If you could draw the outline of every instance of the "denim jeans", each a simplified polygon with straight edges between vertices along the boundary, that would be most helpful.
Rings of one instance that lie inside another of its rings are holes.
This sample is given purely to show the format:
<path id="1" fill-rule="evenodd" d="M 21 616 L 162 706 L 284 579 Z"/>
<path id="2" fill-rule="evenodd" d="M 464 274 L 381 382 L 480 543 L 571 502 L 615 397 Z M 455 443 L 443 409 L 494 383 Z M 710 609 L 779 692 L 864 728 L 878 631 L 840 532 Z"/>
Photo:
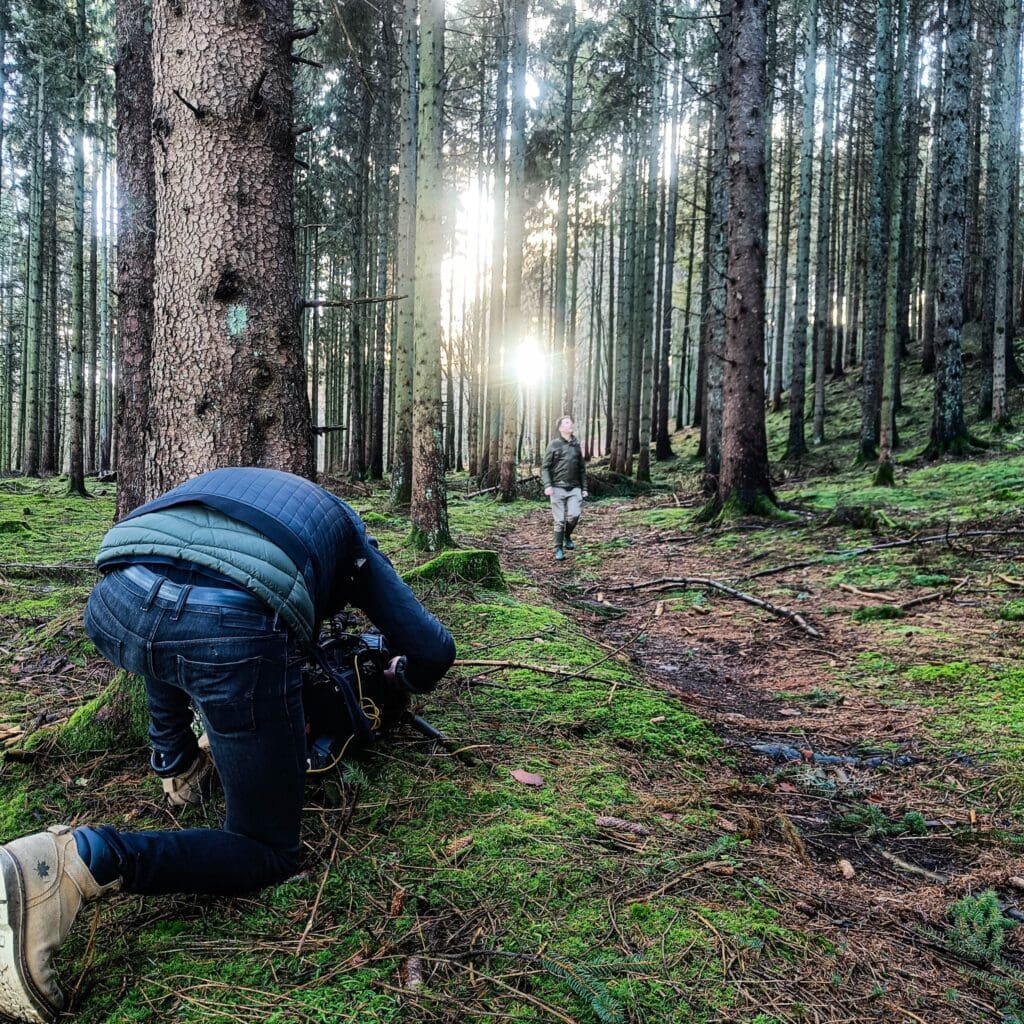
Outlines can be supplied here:
<path id="1" fill-rule="evenodd" d="M 174 601 L 160 595 L 159 583 L 148 590 L 117 569 L 104 577 L 92 591 L 85 610 L 85 629 L 101 654 L 114 664 L 144 678 L 149 711 L 153 769 L 165 778 L 183 773 L 197 757 L 197 740 L 192 728 L 193 706 L 202 718 L 227 800 L 223 829 L 124 832 L 105 826 L 92 830 L 116 851 L 126 892 L 239 894 L 281 881 L 297 871 L 306 761 L 300 661 L 293 657 L 293 640 L 258 603 L 250 610 L 193 600 Z"/>

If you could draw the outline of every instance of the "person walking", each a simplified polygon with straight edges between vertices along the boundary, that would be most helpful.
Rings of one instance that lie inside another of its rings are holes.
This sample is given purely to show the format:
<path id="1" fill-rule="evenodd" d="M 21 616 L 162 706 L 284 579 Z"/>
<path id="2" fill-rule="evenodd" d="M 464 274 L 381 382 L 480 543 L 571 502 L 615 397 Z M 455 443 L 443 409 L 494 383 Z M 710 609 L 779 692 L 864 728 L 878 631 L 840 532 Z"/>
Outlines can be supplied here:
<path id="1" fill-rule="evenodd" d="M 549 444 L 544 457 L 541 470 L 541 479 L 545 495 L 549 496 L 554 522 L 554 557 L 558 562 L 565 559 L 565 549 L 574 550 L 576 545 L 571 538 L 580 518 L 583 499 L 587 498 L 585 464 L 580 444 L 574 433 L 574 424 L 571 416 L 563 416 L 558 422 L 558 436 Z"/>
<path id="2" fill-rule="evenodd" d="M 363 610 L 398 652 L 383 677 L 396 687 L 414 693 L 431 691 L 454 661 L 455 647 L 449 631 L 421 605 L 367 533 L 359 515 L 343 501 L 308 480 L 269 468 L 224 468 L 202 474 L 127 515 L 104 536 L 96 561 L 104 575 L 89 596 L 84 619 L 86 632 L 107 661 L 144 678 L 150 720 L 151 764 L 173 806 L 198 802 L 205 778 L 216 768 L 226 797 L 223 828 L 130 832 L 107 826 L 73 828 L 60 824 L 0 846 L 0 1018 L 48 1023 L 65 1005 L 51 962 L 83 903 L 117 891 L 136 894 L 199 893 L 234 896 L 284 881 L 298 871 L 306 757 L 301 654 L 312 649 L 321 623 L 351 604 Z M 210 745 L 200 745 L 192 725 L 198 711 Z"/>

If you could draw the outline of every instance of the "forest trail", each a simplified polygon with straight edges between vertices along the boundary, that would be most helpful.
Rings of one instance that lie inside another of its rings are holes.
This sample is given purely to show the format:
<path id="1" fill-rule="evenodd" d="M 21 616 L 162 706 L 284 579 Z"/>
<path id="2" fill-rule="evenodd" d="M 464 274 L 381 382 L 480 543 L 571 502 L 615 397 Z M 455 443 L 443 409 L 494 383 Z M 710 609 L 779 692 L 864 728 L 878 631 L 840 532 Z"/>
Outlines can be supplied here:
<path id="1" fill-rule="evenodd" d="M 895 692 L 892 637 L 850 613 L 877 603 L 878 593 L 835 581 L 835 560 L 746 580 L 753 572 L 818 557 L 836 542 L 849 547 L 848 533 L 763 523 L 736 523 L 728 534 L 663 528 L 655 501 L 590 503 L 577 531 L 578 547 L 561 566 L 552 560 L 547 508 L 521 520 L 503 542 L 504 564 L 530 575 L 585 632 L 711 725 L 723 744 L 721 763 L 708 766 L 703 795 L 724 833 L 745 838 L 744 866 L 786 897 L 781 918 L 789 928 L 826 938 L 841 950 L 841 985 L 834 957 L 795 965 L 795 989 L 829 994 L 830 1020 L 955 1021 L 1010 1021 L 991 1003 L 1019 982 L 994 973 L 968 993 L 964 962 L 941 939 L 954 900 L 994 887 L 1012 917 L 1024 906 L 1024 860 L 1013 851 L 1011 808 L 1020 778 L 1011 779 L 977 746 L 954 749 L 938 740 L 930 723 L 937 710 L 910 692 Z M 967 646 L 981 663 L 1020 648 L 1015 631 L 983 622 L 980 602 L 951 597 L 910 604 L 923 625 L 907 627 L 897 642 L 904 658 L 920 643 L 922 659 L 947 663 Z M 813 638 L 785 619 L 713 591 L 696 588 L 616 590 L 666 577 L 709 577 L 801 613 L 822 636 Z M 975 569 L 1000 552 L 966 548 L 952 555 L 947 551 L 897 549 L 898 557 L 926 575 L 931 561 L 958 559 Z M 728 974 L 750 1000 L 771 1011 L 774 995 L 747 976 L 741 957 L 730 964 Z M 1017 930 L 1007 933 L 1002 957 L 1017 969 L 1024 965 L 1024 946 Z M 778 557 L 778 537 L 800 535 L 805 558 Z M 905 596 L 891 585 L 881 596 L 899 605 Z M 888 537 L 854 541 L 868 548 Z M 953 689 L 948 676 L 930 688 Z"/>

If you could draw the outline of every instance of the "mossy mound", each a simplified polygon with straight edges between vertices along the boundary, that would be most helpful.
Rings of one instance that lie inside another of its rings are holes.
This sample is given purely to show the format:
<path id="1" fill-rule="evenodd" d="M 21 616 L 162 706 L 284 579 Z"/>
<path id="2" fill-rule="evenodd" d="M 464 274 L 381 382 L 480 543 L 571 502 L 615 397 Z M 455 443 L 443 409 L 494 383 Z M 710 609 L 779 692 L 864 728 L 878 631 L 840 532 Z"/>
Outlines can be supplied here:
<path id="1" fill-rule="evenodd" d="M 395 519 L 376 512 L 364 512 L 361 517 L 365 525 L 388 529 L 400 529 L 403 525 Z"/>
<path id="2" fill-rule="evenodd" d="M 506 591 L 507 587 L 498 556 L 496 552 L 482 549 L 445 551 L 429 561 L 405 573 L 403 577 L 411 586 L 420 583 L 441 583 L 448 586 L 477 586 L 492 590 Z"/>
<path id="3" fill-rule="evenodd" d="M 65 724 L 58 729 L 55 736 L 56 745 L 67 753 L 84 753 L 146 745 L 149 720 L 142 679 L 120 670 L 100 694 L 78 709 Z"/>
<path id="4" fill-rule="evenodd" d="M 1010 600 L 1002 606 L 999 611 L 999 619 L 1006 621 L 1024 621 L 1024 599 Z"/>

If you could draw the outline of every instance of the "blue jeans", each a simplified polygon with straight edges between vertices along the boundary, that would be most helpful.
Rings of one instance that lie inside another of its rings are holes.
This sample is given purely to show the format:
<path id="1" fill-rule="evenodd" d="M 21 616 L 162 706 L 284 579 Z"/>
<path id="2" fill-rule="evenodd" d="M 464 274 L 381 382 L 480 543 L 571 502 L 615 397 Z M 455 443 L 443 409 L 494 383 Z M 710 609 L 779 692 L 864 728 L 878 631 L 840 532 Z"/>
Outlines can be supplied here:
<path id="1" fill-rule="evenodd" d="M 124 891 L 145 894 L 168 893 L 236 894 L 255 890 L 293 875 L 298 867 L 306 759 L 300 659 L 292 657 L 294 642 L 254 598 L 251 608 L 229 607 L 193 599 L 173 601 L 160 594 L 161 579 L 148 589 L 128 578 L 122 569 L 105 576 L 92 591 L 85 610 L 85 629 L 101 654 L 112 663 L 144 678 L 149 711 L 153 769 L 164 778 L 181 774 L 194 762 L 199 748 L 192 727 L 193 705 L 202 718 L 227 801 L 223 829 L 123 832 L 105 826 L 93 829 L 114 851 L 120 863 Z M 169 571 L 167 575 L 186 583 L 189 577 Z M 210 587 L 209 580 L 197 579 L 197 585 Z"/>

